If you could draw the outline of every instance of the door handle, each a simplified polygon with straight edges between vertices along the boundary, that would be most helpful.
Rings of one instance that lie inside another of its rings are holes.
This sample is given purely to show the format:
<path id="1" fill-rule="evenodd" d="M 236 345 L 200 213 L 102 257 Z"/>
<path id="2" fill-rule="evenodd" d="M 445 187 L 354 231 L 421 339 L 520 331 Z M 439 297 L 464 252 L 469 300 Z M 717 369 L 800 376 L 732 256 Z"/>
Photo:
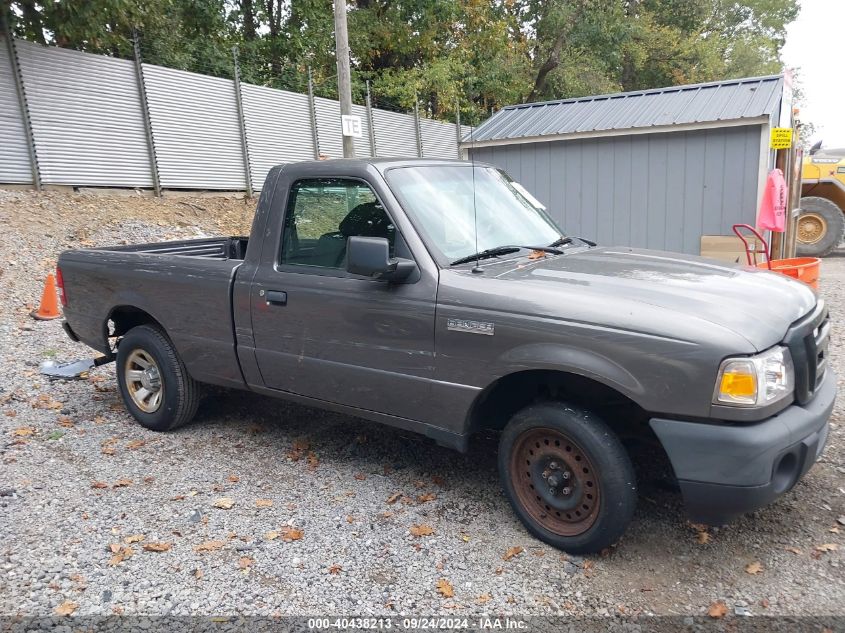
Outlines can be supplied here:
<path id="1" fill-rule="evenodd" d="M 287 293 L 283 291 L 279 291 L 267 290 L 265 296 L 266 302 L 269 304 L 284 306 L 287 304 Z"/>

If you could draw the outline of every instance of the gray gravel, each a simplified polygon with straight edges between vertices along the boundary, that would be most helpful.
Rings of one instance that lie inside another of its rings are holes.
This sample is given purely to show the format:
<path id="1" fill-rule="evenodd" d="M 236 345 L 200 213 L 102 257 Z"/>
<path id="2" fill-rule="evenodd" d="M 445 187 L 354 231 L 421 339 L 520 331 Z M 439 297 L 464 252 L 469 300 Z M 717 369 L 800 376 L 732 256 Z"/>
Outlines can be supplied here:
<path id="1" fill-rule="evenodd" d="M 619 546 L 595 558 L 562 555 L 528 535 L 509 509 L 496 478 L 494 440 L 481 440 L 467 456 L 439 448 L 425 439 L 371 423 L 243 393 L 214 391 L 201 407 L 196 423 L 171 434 L 153 434 L 134 423 L 120 404 L 111 365 L 94 371 L 88 380 L 52 383 L 37 374 L 37 365 L 48 357 L 66 361 L 90 355 L 87 349 L 66 339 L 58 321 L 36 322 L 27 316 L 59 251 L 82 240 L 99 245 L 192 236 L 231 229 L 215 213 L 247 219 L 242 202 L 218 203 L 214 213 L 197 213 L 184 203 L 145 200 L 133 211 L 134 199 L 0 191 L 0 534 L 0 615 L 50 615 L 63 604 L 75 614 L 434 614 L 704 614 L 716 600 L 736 614 L 845 614 L 845 439 L 842 404 L 837 404 L 829 444 L 822 460 L 792 492 L 773 505 L 726 528 L 708 530 L 704 537 L 682 517 L 679 495 L 658 479 L 641 481 L 642 497 L 632 526 Z M 834 312 L 832 364 L 845 377 L 839 324 L 845 319 L 845 252 L 824 260 L 822 292 Z M 433 528 L 433 535 L 414 537 L 408 530 L 421 524 Z M 232 500 L 231 510 L 214 507 L 222 497 Z M 199 198 L 187 201 L 205 210 L 211 202 Z M 454 589 L 451 598 L 439 593 L 437 583 Z M 166 551 L 147 551 L 142 546 L 161 543 Z M 746 573 L 746 566 L 759 561 L 760 573 Z M 506 551 L 517 546 L 523 551 L 505 561 Z M 72 215 L 73 208 L 86 209 L 83 219 Z"/>

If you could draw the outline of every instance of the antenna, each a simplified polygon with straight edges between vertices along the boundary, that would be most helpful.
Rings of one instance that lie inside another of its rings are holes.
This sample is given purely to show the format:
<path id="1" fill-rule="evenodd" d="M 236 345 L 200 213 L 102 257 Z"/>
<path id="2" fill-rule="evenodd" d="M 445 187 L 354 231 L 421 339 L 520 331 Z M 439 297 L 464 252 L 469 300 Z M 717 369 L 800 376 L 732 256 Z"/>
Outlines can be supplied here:
<path id="1" fill-rule="evenodd" d="M 472 269 L 471 272 L 476 274 L 484 272 L 479 263 L 477 216 L 476 188 L 475 181 L 475 172 L 474 151 L 474 126 L 471 124 L 470 135 L 471 146 L 470 155 L 472 174 L 472 185 L 473 207 L 474 230 L 476 261 L 475 265 Z"/>

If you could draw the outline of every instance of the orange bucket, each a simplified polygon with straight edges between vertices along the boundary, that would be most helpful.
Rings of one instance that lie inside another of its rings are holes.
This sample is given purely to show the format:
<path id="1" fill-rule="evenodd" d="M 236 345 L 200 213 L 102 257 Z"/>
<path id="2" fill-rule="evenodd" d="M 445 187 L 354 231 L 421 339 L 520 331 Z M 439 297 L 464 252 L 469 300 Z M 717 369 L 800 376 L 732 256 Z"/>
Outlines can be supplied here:
<path id="1" fill-rule="evenodd" d="M 771 261 L 771 271 L 780 273 L 797 279 L 807 284 L 817 290 L 820 276 L 820 259 L 811 257 L 798 257 Z M 757 268 L 766 269 L 770 268 L 766 262 L 757 263 Z"/>

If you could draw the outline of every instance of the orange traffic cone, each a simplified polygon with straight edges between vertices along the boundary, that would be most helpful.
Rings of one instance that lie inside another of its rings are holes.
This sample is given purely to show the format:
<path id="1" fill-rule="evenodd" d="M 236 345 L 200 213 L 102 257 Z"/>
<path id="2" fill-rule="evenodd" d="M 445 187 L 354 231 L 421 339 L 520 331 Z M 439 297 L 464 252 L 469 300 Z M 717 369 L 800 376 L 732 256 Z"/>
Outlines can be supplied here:
<path id="1" fill-rule="evenodd" d="M 58 305 L 55 276 L 49 273 L 46 280 L 39 308 L 31 312 L 32 317 L 39 320 L 49 320 L 59 318 L 61 315 Z"/>

